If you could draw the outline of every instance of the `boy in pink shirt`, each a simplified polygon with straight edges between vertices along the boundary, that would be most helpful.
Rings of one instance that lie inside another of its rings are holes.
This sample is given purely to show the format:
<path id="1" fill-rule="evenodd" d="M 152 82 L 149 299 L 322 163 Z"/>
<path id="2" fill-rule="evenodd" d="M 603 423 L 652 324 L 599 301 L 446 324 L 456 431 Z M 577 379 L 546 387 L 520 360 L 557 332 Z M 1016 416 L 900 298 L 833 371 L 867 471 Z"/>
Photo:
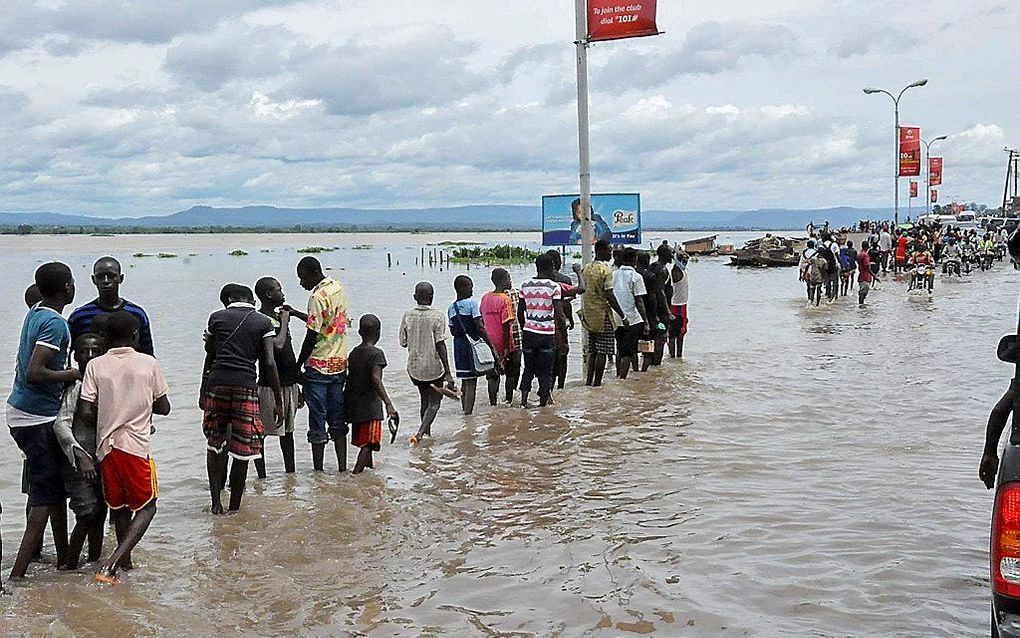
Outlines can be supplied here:
<path id="1" fill-rule="evenodd" d="M 151 423 L 153 414 L 168 415 L 171 408 L 166 395 L 168 388 L 159 365 L 153 357 L 136 351 L 140 325 L 136 317 L 124 310 L 110 314 L 106 327 L 108 353 L 91 361 L 86 368 L 75 419 L 95 424 L 97 433 L 97 457 L 99 461 L 104 493 L 116 530 L 118 546 L 96 575 L 96 581 L 111 584 L 119 582 L 116 575 L 119 567 L 131 568 L 130 553 L 141 539 L 155 515 L 158 486 L 155 465 L 151 457 Z"/>

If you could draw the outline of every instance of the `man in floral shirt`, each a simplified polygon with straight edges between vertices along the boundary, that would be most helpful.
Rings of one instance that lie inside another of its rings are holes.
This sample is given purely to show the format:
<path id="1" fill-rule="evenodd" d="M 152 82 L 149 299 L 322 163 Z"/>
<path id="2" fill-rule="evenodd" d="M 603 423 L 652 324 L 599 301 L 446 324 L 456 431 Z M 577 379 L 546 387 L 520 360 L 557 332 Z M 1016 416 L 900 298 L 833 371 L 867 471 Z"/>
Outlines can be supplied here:
<path id="1" fill-rule="evenodd" d="M 298 359 L 298 366 L 304 365 L 304 393 L 309 412 L 309 426 L 308 439 L 312 446 L 313 466 L 316 471 L 322 471 L 325 444 L 330 440 L 334 442 L 339 471 L 346 472 L 346 437 L 348 429 L 344 416 L 344 390 L 347 374 L 347 299 L 342 283 L 324 275 L 320 262 L 314 257 L 306 256 L 298 263 L 297 272 L 301 286 L 310 292 L 306 324 L 307 330 Z"/>

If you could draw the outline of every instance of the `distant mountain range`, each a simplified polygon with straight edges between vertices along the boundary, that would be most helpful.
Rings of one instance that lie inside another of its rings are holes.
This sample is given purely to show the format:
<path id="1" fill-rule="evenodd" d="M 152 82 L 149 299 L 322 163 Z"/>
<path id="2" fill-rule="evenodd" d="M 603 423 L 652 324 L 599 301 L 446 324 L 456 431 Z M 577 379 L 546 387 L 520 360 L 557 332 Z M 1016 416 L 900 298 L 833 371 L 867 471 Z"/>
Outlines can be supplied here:
<path id="1" fill-rule="evenodd" d="M 344 208 L 297 209 L 268 206 L 250 206 L 238 208 L 220 208 L 198 206 L 168 215 L 113 218 L 45 212 L 29 213 L 0 212 L 0 232 L 51 232 L 200 232 L 220 229 L 297 232 L 332 231 L 434 230 L 447 231 L 540 230 L 542 223 L 540 206 L 473 205 L 459 207 L 379 210 Z M 859 219 L 888 219 L 892 217 L 892 209 L 839 207 L 813 210 L 765 209 L 749 211 L 643 211 L 643 228 L 647 230 L 778 230 L 802 229 L 810 220 L 819 226 L 825 221 L 836 227 L 854 225 Z"/>

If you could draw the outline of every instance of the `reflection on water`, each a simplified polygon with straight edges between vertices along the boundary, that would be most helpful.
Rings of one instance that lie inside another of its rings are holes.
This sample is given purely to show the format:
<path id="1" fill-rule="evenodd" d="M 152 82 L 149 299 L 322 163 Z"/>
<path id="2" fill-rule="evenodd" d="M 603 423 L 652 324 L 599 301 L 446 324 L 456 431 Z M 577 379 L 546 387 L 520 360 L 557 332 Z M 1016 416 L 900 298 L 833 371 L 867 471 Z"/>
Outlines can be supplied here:
<path id="1" fill-rule="evenodd" d="M 3 635 L 605 636 L 896 635 L 956 636 L 976 634 L 987 620 L 986 545 L 990 496 L 975 478 L 985 414 L 1011 373 L 994 359 L 995 343 L 1013 324 L 1018 276 L 1002 267 L 969 277 L 981 285 L 939 285 L 933 300 L 909 301 L 904 288 L 888 279 L 862 309 L 849 302 L 809 309 L 794 271 L 735 271 L 716 258 L 692 265 L 691 331 L 686 360 L 593 392 L 576 384 L 579 364 L 572 360 L 574 382 L 544 411 L 480 406 L 473 417 L 461 417 L 452 401 L 445 403 L 434 429 L 436 438 L 411 451 L 402 436 L 379 454 L 378 469 L 360 476 L 314 475 L 301 445 L 297 476 L 283 476 L 275 441 L 268 441 L 270 478 L 251 482 L 245 510 L 231 517 L 209 517 L 197 395 L 202 329 L 223 282 L 276 274 L 295 305 L 304 301 L 292 271 L 302 245 L 337 245 L 341 250 L 319 256 L 348 287 L 353 316 L 372 311 L 383 319 L 388 387 L 404 415 L 416 413 L 416 392 L 407 384 L 395 331 L 417 279 L 434 280 L 440 308 L 453 299 L 451 279 L 464 270 L 423 272 L 413 264 L 423 244 L 458 236 L 228 236 L 92 238 L 0 238 L 8 278 L 0 282 L 2 334 L 15 335 L 24 314 L 18 300 L 37 263 L 60 255 L 76 269 L 81 304 L 89 297 L 88 270 L 94 257 L 107 252 L 126 258 L 125 296 L 145 306 L 153 317 L 157 350 L 171 383 L 175 413 L 160 422 L 154 445 L 162 486 L 159 512 L 124 586 L 99 589 L 87 574 L 62 575 L 43 565 L 14 597 L 0 601 Z M 8 570 L 22 525 L 18 451 L 8 436 L 0 438 L 0 498 L 5 507 L 3 568 Z M 139 251 L 195 254 L 179 259 L 129 258 Z M 488 270 L 471 268 L 478 292 L 487 289 Z M 14 338 L 0 342 L 0 359 L 13 362 Z M 9 392 L 10 374 L 0 377 L 0 396 Z M 252 253 L 246 258 L 225 255 L 235 247 Z M 386 252 L 400 264 L 387 270 Z M 349 250 L 368 241 L 375 250 Z"/>

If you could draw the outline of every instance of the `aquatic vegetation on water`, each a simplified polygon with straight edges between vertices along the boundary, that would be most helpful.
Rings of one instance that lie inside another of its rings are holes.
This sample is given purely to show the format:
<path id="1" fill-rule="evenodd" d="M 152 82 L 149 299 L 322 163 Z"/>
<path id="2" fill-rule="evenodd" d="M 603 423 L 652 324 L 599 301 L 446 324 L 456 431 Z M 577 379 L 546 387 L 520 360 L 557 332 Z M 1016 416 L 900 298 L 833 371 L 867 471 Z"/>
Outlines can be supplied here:
<path id="1" fill-rule="evenodd" d="M 160 252 L 157 256 L 162 259 L 176 258 L 177 256 L 176 254 L 172 253 Z"/>
<path id="2" fill-rule="evenodd" d="M 352 250 L 370 250 L 374 249 L 374 245 L 364 244 L 360 244 L 353 247 L 352 246 Z"/>
<path id="3" fill-rule="evenodd" d="M 132 255 L 132 257 L 139 258 L 150 257 L 153 255 L 142 252 L 137 252 Z"/>
<path id="4" fill-rule="evenodd" d="M 245 251 L 240 249 L 235 250 L 228 253 L 231 256 L 247 256 L 249 253 Z"/>
<path id="5" fill-rule="evenodd" d="M 321 246 L 311 246 L 298 249 L 297 252 L 301 254 L 316 254 L 326 252 L 331 252 L 335 250 L 335 248 L 329 248 Z"/>
<path id="6" fill-rule="evenodd" d="M 454 263 L 478 263 L 511 265 L 526 264 L 531 262 L 540 254 L 524 247 L 508 245 L 498 245 L 490 247 L 483 247 L 459 248 L 453 251 L 450 261 Z"/>

